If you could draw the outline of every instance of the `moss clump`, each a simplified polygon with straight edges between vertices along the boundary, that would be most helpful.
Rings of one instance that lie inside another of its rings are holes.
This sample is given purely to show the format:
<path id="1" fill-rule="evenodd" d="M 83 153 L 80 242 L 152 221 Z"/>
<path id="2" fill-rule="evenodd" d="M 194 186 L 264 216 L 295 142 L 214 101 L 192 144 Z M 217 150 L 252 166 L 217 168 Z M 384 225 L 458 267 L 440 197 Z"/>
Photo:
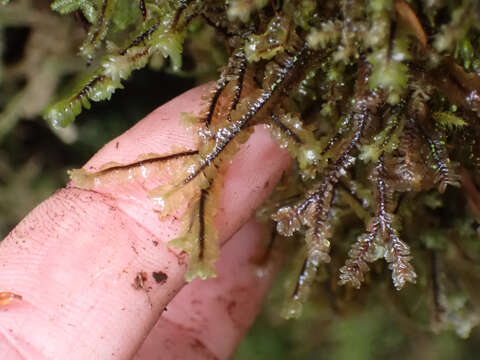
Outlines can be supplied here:
<path id="1" fill-rule="evenodd" d="M 348 303 L 347 298 L 352 299 L 350 287 L 359 289 L 365 281 L 369 288 L 384 286 L 383 262 L 391 272 L 394 287 L 399 290 L 412 282 L 431 306 L 434 329 L 454 328 L 460 336 L 466 336 L 478 320 L 474 307 L 479 295 L 474 285 L 480 273 L 466 275 L 470 266 L 477 269 L 480 258 L 470 252 L 479 240 L 475 230 L 480 214 L 480 196 L 476 184 L 480 162 L 480 82 L 479 5 L 477 1 L 435 1 L 429 0 L 365 1 L 357 0 L 327 1 L 300 0 L 268 1 L 172 0 L 140 1 L 135 9 L 120 0 L 65 0 L 53 2 L 52 8 L 62 13 L 80 11 L 90 29 L 81 51 L 96 70 L 85 78 L 70 96 L 47 109 L 45 117 L 58 125 L 67 126 L 88 102 L 107 99 L 131 73 L 160 57 L 169 59 L 172 71 L 180 71 L 183 44 L 210 26 L 224 39 L 224 51 L 229 57 L 211 94 L 209 103 L 201 119 L 200 146 L 165 194 L 166 202 L 178 190 L 188 187 L 192 196 L 188 235 L 177 241 L 189 251 L 194 265 L 189 274 L 193 277 L 197 268 L 202 276 L 214 274 L 213 263 L 218 253 L 212 219 L 224 168 L 239 146 L 248 139 L 254 124 L 267 124 L 282 147 L 288 148 L 295 161 L 294 170 L 262 210 L 264 217 L 274 221 L 279 237 L 295 237 L 295 241 L 288 243 L 300 253 L 293 263 L 295 281 L 291 282 L 285 315 L 297 317 L 310 290 L 327 278 L 318 274 L 330 273 L 343 287 L 332 286 L 335 302 Z M 155 197 L 162 197 L 162 189 L 156 189 Z"/>

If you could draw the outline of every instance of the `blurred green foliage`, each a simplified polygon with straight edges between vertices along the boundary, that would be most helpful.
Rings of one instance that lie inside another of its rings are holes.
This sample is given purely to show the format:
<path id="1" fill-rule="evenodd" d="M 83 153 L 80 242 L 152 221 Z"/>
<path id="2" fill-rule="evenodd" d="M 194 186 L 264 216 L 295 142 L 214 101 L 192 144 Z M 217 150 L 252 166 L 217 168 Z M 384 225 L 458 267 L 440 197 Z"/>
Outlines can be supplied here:
<path id="1" fill-rule="evenodd" d="M 268 360 L 272 359 L 299 360 L 375 360 L 380 359 L 399 360 L 403 359 L 420 360 L 477 360 L 480 349 L 480 331 L 473 329 L 468 339 L 461 339 L 453 330 L 439 333 L 432 333 L 428 324 L 428 310 L 421 307 L 422 299 L 418 298 L 415 303 L 409 305 L 417 318 L 423 313 L 423 325 L 398 312 L 398 299 L 394 299 L 395 293 L 385 294 L 383 288 L 369 294 L 366 299 L 360 299 L 357 307 L 342 310 L 336 306 L 326 288 L 319 283 L 320 289 L 315 292 L 312 300 L 308 302 L 301 317 L 294 320 L 286 320 L 279 315 L 281 310 L 284 294 L 282 279 L 278 279 L 261 313 L 236 353 L 232 360 Z M 281 273 L 280 278 L 286 275 Z"/>
<path id="2" fill-rule="evenodd" d="M 233 359 L 240 360 L 292 359 L 303 360 L 364 360 L 381 359 L 398 360 L 402 359 L 425 360 L 477 359 L 480 348 L 480 334 L 473 332 L 468 340 L 462 340 L 452 333 L 442 333 L 435 336 L 427 331 L 422 332 L 414 331 L 396 318 L 394 314 L 377 303 L 373 304 L 370 310 L 346 316 L 332 316 L 328 319 L 322 319 L 308 320 L 309 314 L 293 322 L 278 319 L 274 320 L 268 317 L 265 312 L 261 315 L 241 345 Z"/>

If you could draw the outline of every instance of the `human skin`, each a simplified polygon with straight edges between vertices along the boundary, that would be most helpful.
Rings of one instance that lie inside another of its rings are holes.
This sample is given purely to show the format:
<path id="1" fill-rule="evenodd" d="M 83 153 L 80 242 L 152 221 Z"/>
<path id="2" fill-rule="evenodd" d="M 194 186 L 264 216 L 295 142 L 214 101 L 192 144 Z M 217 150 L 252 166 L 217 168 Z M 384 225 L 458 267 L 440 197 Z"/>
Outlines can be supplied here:
<path id="1" fill-rule="evenodd" d="M 288 155 L 278 147 L 265 128 L 256 127 L 254 134 L 235 156 L 226 173 L 215 222 L 223 247 L 217 269 L 218 277 L 204 281 L 196 279 L 185 286 L 184 275 L 188 265 L 188 257 L 182 250 L 169 248 L 165 243 L 178 236 L 181 226 L 177 214 L 160 218 L 147 194 L 149 190 L 168 181 L 171 174 L 171 168 L 152 176 L 119 183 L 101 184 L 90 190 L 80 188 L 73 182 L 36 207 L 0 244 L 0 292 L 12 292 L 22 297 L 0 307 L 0 359 L 226 359 L 231 355 L 258 313 L 263 297 L 271 284 L 278 257 L 274 254 L 266 264 L 259 265 L 255 260 L 262 256 L 265 246 L 262 226 L 251 220 L 255 210 L 269 194 L 290 162 Z M 154 111 L 131 129 L 102 148 L 84 167 L 88 171 L 94 171 L 107 162 L 130 163 L 142 154 L 171 152 L 172 144 L 191 149 L 197 145 L 195 137 L 180 124 L 181 112 L 199 112 L 204 106 L 200 96 L 210 89 L 208 84 L 189 91 Z M 140 288 L 132 286 L 142 271 L 148 276 Z M 168 278 L 157 283 L 152 276 L 152 272 L 163 272 Z"/>

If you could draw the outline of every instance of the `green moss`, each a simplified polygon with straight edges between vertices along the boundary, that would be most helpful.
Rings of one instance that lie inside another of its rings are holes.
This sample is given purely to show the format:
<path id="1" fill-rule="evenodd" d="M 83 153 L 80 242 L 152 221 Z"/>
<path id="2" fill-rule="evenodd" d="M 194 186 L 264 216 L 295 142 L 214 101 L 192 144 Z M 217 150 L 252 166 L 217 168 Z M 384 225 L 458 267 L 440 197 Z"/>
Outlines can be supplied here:
<path id="1" fill-rule="evenodd" d="M 182 75 L 193 72 L 204 79 L 223 61 L 220 76 L 210 94 L 206 94 L 207 109 L 198 116 L 185 115 L 190 128 L 199 127 L 199 152 L 185 161 L 167 189 L 156 189 L 149 194 L 153 201 L 164 201 L 168 211 L 188 202 L 184 234 L 171 243 L 188 251 L 192 259 L 187 278 L 213 276 L 219 245 L 213 221 L 225 171 L 231 158 L 250 136 L 254 125 L 266 124 L 281 147 L 286 148 L 294 159 L 292 169 L 262 211 L 262 219 L 274 222 L 279 233 L 295 255 L 285 297 L 287 317 L 300 317 L 302 309 L 307 309 L 309 296 L 318 301 L 315 290 L 330 280 L 331 302 L 346 309 L 356 308 L 355 295 L 378 291 L 398 303 L 411 301 L 414 291 L 422 309 L 430 309 L 432 330 L 452 329 L 464 337 L 478 321 L 476 305 L 480 296 L 472 284 L 480 277 L 478 258 L 468 253 L 478 251 L 477 221 L 480 217 L 480 194 L 476 180 L 480 172 L 480 131 L 478 120 L 480 112 L 479 4 L 472 1 L 317 1 L 313 0 L 145 1 L 145 6 L 124 0 L 56 0 L 51 7 L 59 13 L 81 12 L 89 25 L 81 51 L 93 68 L 67 96 L 47 109 L 44 117 L 56 125 L 67 126 L 91 102 L 109 99 L 135 71 L 149 65 Z M 426 316 L 420 317 L 396 303 L 395 309 L 423 327 Z"/>
<path id="2" fill-rule="evenodd" d="M 45 118 L 49 121 L 56 127 L 65 127 L 74 121 L 75 117 L 79 115 L 82 112 L 82 108 L 90 109 L 90 101 L 97 102 L 110 99 L 113 93 L 118 89 L 123 87 L 121 83 L 113 80 L 102 75 L 97 75 L 92 78 L 83 79 L 75 88 L 71 96 L 54 104 L 47 109 L 45 113 Z"/>
<path id="3" fill-rule="evenodd" d="M 80 10 L 87 20 L 91 23 L 95 23 L 97 18 L 97 1 L 91 0 L 55 0 L 51 5 L 52 10 L 57 11 L 61 14 L 67 14 L 75 11 Z"/>

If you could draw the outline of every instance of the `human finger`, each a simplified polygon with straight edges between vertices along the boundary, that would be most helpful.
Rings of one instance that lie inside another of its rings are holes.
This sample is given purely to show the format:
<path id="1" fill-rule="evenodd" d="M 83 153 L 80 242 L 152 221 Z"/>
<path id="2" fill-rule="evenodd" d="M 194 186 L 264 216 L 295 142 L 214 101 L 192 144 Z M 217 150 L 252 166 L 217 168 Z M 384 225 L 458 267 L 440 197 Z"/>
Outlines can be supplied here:
<path id="1" fill-rule="evenodd" d="M 121 184 L 111 184 L 105 189 L 82 189 L 71 187 L 61 190 L 40 205 L 19 224 L 0 245 L 0 290 L 19 294 L 23 298 L 0 308 L 0 355 L 18 353 L 20 358 L 99 359 L 111 358 L 128 359 L 134 354 L 169 302 L 184 284 L 184 275 L 188 261 L 184 253 L 172 251 L 165 243 L 178 235 L 180 224 L 174 217 L 158 218 L 146 193 L 150 187 L 169 180 L 161 175 L 144 179 L 137 178 Z M 250 216 L 267 195 L 288 165 L 288 156 L 280 151 L 265 129 L 256 130 L 244 147 L 234 158 L 225 178 L 224 190 L 221 196 L 216 224 L 222 240 L 228 239 Z M 186 147 L 192 141 L 183 128 L 177 126 L 181 111 L 199 110 L 201 106 L 200 96 L 206 90 L 201 88 L 189 92 L 162 107 L 132 129 L 109 144 L 86 165 L 89 170 L 108 161 L 125 162 L 130 155 L 135 160 L 143 151 L 161 153 L 166 145 L 170 149 L 173 143 L 183 143 Z M 168 279 L 162 284 L 154 283 L 152 277 L 153 272 L 163 272 Z"/>
<path id="2" fill-rule="evenodd" d="M 234 351 L 259 312 L 264 297 L 270 286 L 279 263 L 280 258 L 276 252 L 270 252 L 265 241 L 269 233 L 268 229 L 251 219 L 224 247 L 217 268 L 218 277 L 205 280 L 194 280 L 180 291 L 171 302 L 146 339 L 134 358 L 136 360 L 180 359 L 184 360 L 195 359 L 228 359 Z"/>

